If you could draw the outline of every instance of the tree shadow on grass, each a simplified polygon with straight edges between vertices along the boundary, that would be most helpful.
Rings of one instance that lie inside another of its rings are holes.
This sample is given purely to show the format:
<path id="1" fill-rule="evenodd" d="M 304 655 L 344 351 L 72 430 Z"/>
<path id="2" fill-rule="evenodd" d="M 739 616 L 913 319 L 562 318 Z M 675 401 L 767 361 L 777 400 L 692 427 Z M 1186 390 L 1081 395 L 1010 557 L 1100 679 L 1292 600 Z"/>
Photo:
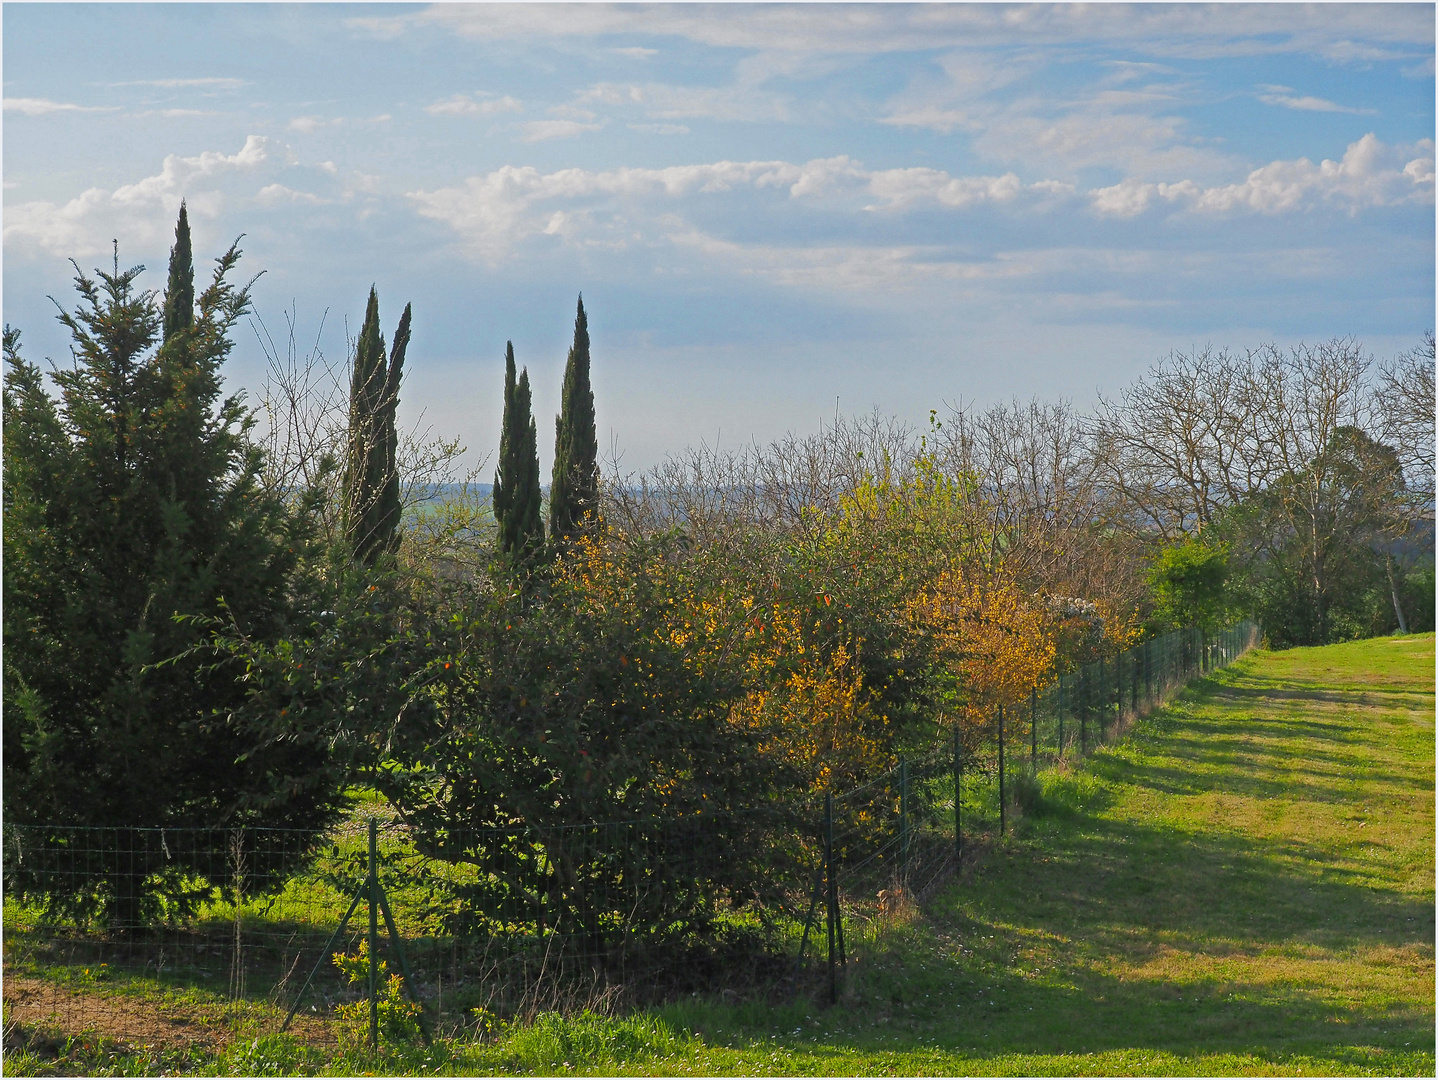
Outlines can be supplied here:
<path id="1" fill-rule="evenodd" d="M 1088 767 L 1102 779 L 1187 796 L 1215 793 L 1333 803 L 1352 802 L 1359 781 L 1371 789 L 1370 795 L 1404 795 L 1416 790 L 1432 790 L 1433 776 L 1429 766 L 1392 760 L 1390 740 L 1378 724 L 1351 719 L 1350 715 L 1318 720 L 1307 716 L 1272 718 L 1251 715 L 1263 695 L 1255 693 L 1251 703 L 1242 687 L 1207 683 L 1190 692 L 1189 705 L 1206 710 L 1202 714 L 1172 713 L 1153 718 L 1151 731 L 1132 744 L 1141 752 L 1097 754 Z M 1142 752 L 1151 749 L 1159 752 L 1168 765 Z"/>
<path id="2" fill-rule="evenodd" d="M 1405 1042 L 1431 1048 L 1434 1014 L 1429 1002 L 1377 992 L 1355 1005 L 1348 987 L 1312 987 L 1313 961 L 1358 965 L 1353 953 L 1388 947 L 1431 959 L 1434 919 L 1433 905 L 1397 892 L 1358 885 L 1313 860 L 1321 851 L 1295 842 L 1264 844 L 1233 835 L 1177 832 L 1168 828 L 1090 818 L 1076 823 L 1063 849 L 1039 861 L 1021 847 L 998 853 L 982 878 L 952 886 L 929 906 L 929 927 L 939 940 L 955 943 L 948 955 L 863 969 L 852 989 L 881 1022 L 871 1035 L 852 1038 L 855 1049 L 898 1049 L 891 1036 L 915 1040 L 941 1024 L 940 1045 L 975 1046 L 990 1052 L 1051 1054 L 1141 1047 L 1181 1054 L 1260 1051 L 1309 1053 L 1362 1044 L 1401 1050 Z M 1188 969 L 1182 979 L 1112 974 L 1112 970 L 1169 965 Z"/>

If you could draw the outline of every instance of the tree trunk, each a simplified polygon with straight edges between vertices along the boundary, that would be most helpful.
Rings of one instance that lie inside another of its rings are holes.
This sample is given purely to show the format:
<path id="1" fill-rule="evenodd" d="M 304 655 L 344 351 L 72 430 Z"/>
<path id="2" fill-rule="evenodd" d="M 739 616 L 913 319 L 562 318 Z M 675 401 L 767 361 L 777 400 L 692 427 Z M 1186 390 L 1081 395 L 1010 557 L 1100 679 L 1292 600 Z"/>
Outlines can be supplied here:
<path id="1" fill-rule="evenodd" d="M 1409 633 L 1404 613 L 1401 604 L 1397 587 L 1392 556 L 1388 555 L 1385 559 L 1385 569 L 1390 587 L 1392 601 L 1400 632 L 1404 634 Z"/>

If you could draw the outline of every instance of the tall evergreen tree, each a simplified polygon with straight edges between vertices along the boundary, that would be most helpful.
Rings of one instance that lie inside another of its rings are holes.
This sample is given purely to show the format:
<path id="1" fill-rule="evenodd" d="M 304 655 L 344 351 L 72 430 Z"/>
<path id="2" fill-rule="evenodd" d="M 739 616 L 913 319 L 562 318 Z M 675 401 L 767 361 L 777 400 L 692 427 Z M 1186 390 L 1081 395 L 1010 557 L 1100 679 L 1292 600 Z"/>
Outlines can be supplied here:
<path id="1" fill-rule="evenodd" d="M 163 309 L 163 341 L 169 341 L 176 332 L 194 325 L 194 274 L 191 238 L 186 206 L 183 200 L 179 212 L 175 235 L 175 244 L 170 253 L 169 270 Z"/>
<path id="2" fill-rule="evenodd" d="M 516 382 L 513 347 L 511 341 L 506 347 L 506 370 L 504 390 L 504 411 L 499 458 L 492 498 L 497 525 L 500 550 L 515 562 L 525 562 L 537 555 L 543 544 L 544 523 L 542 519 L 539 465 L 537 454 L 537 428 L 532 415 L 531 391 L 526 367 Z"/>
<path id="3" fill-rule="evenodd" d="M 407 304 L 387 363 L 380 325 L 377 291 L 372 287 L 356 350 L 351 386 L 348 442 L 344 483 L 346 539 L 354 559 L 369 566 L 397 545 L 400 511 L 395 414 L 403 362 L 410 334 L 411 307 Z"/>
<path id="4" fill-rule="evenodd" d="M 245 434 L 249 419 L 239 398 L 221 396 L 220 366 L 230 350 L 233 327 L 248 308 L 247 291 L 226 282 L 239 254 L 231 248 L 199 300 L 192 329 L 158 348 L 164 313 L 153 294 L 134 285 L 141 268 L 75 277 L 81 302 L 59 318 L 72 337 L 73 366 L 52 371 L 53 396 L 39 367 L 21 358 L 18 335 L 5 333 L 4 426 L 4 813 L 11 822 L 72 826 L 228 827 L 232 825 L 323 827 L 338 799 L 307 785 L 321 748 L 260 747 L 228 719 L 245 695 L 244 683 L 200 646 L 207 631 L 193 619 L 223 617 L 256 641 L 274 641 L 293 623 L 292 588 L 314 530 L 308 507 L 293 507 L 260 484 L 263 456 Z M 109 856 L 99 850 L 53 900 L 86 910 L 104 907 L 118 925 L 134 925 L 161 895 L 193 893 L 194 852 L 149 853 L 135 849 Z"/>
<path id="5" fill-rule="evenodd" d="M 586 517 L 597 509 L 598 483 L 597 443 L 594 400 L 590 376 L 590 342 L 581 293 L 575 322 L 574 341 L 568 355 L 562 391 L 561 411 L 556 420 L 556 448 L 550 495 L 550 536 L 557 541 L 574 536 L 585 527 Z"/>

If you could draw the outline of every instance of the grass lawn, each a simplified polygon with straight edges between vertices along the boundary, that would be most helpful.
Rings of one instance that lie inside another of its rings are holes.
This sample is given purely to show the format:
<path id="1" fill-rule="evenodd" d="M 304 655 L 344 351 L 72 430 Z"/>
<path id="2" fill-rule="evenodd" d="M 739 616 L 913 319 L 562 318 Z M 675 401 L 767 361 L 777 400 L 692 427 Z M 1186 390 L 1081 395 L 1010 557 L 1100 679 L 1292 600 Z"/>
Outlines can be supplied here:
<path id="1" fill-rule="evenodd" d="M 985 858 L 916 913 L 849 928 L 853 960 L 840 1005 L 693 1002 L 620 1019 L 546 1017 L 484 1045 L 452 1043 L 366 1060 L 362 1055 L 329 1060 L 283 1037 L 238 1042 L 216 1055 L 148 1061 L 149 1068 L 260 1074 L 325 1071 L 583 1074 L 1339 1074 L 1434 1075 L 1434 638 L 1431 634 L 1251 656 L 1202 682 L 1075 771 L 1043 774 L 1040 801 Z M 146 1062 L 90 1044 L 67 1049 L 71 1068 L 94 1073 L 142 1070 Z M 48 1067 L 27 1055 L 6 1057 L 7 1074 Z"/>

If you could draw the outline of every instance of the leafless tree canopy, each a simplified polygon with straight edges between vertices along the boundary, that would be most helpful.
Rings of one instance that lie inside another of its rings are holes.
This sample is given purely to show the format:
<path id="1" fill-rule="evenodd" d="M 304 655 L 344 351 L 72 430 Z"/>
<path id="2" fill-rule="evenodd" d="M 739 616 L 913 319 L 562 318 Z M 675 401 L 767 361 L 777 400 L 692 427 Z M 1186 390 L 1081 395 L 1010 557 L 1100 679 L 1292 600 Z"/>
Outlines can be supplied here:
<path id="1" fill-rule="evenodd" d="M 1435 336 L 1430 330 L 1419 346 L 1380 366 L 1375 400 L 1382 439 L 1396 450 L 1409 488 L 1424 494 L 1431 503 L 1433 497 L 1435 464 Z"/>
<path id="2" fill-rule="evenodd" d="M 1240 354 L 1207 350 L 1190 355 L 1175 353 L 1114 400 L 1102 400 L 1091 429 L 1095 467 L 1103 485 L 1119 496 L 1129 508 L 1128 527 L 1172 539 L 1204 529 L 1221 511 L 1271 487 L 1278 478 L 1298 476 L 1314 467 L 1341 427 L 1368 427 L 1372 394 L 1367 376 L 1372 363 L 1352 338 L 1339 338 L 1314 346 L 1300 345 L 1286 352 L 1271 344 Z"/>

